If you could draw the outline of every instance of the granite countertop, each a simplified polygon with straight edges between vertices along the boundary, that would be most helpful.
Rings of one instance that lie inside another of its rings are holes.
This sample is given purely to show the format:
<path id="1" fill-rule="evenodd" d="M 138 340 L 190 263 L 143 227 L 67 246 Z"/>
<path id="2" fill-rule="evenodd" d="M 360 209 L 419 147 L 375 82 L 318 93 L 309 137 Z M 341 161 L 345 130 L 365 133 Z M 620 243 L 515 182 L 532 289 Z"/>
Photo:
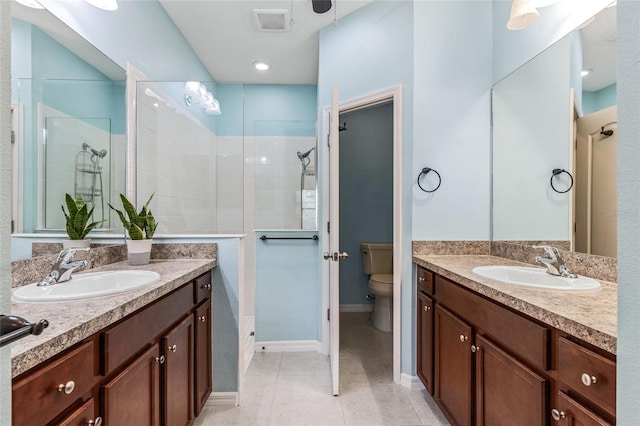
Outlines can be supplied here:
<path id="1" fill-rule="evenodd" d="M 12 376 L 13 378 L 88 337 L 96 332 L 135 311 L 217 266 L 215 259 L 165 259 L 161 260 L 152 260 L 148 265 L 138 266 L 130 266 L 127 261 L 110 264 L 99 268 L 91 269 L 91 272 L 128 269 L 140 269 L 154 271 L 160 274 L 160 281 L 143 288 L 109 296 L 52 303 L 25 303 L 12 301 L 11 314 L 22 317 L 32 322 L 44 319 L 49 320 L 49 326 L 39 336 L 28 336 L 11 344 Z"/>
<path id="2" fill-rule="evenodd" d="M 592 293 L 576 293 L 558 292 L 514 287 L 497 281 L 483 278 L 473 274 L 472 269 L 478 266 L 501 265 L 524 266 L 532 267 L 532 265 L 514 261 L 500 257 L 473 255 L 413 255 L 413 262 L 454 281 L 476 292 L 536 319 L 613 354 L 616 354 L 617 338 L 617 284 L 600 280 L 602 290 Z"/>

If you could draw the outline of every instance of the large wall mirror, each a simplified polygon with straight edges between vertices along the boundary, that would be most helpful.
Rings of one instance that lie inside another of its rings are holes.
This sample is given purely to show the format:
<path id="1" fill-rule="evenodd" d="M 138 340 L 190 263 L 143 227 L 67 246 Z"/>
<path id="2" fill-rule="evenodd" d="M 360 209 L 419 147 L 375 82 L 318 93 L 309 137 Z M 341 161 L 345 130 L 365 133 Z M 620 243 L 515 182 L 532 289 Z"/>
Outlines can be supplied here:
<path id="1" fill-rule="evenodd" d="M 492 239 L 496 241 L 547 241 L 564 242 L 575 251 L 596 255 L 616 257 L 616 147 L 617 129 L 616 106 L 616 9 L 614 5 L 605 9 L 495 85 L 493 91 L 493 160 Z"/>
<path id="2" fill-rule="evenodd" d="M 93 220 L 102 222 L 98 228 L 103 231 L 113 231 L 118 224 L 107 205 L 121 193 L 125 193 L 126 148 L 125 71 L 46 10 L 28 8 L 14 2 L 12 6 L 12 110 L 15 139 L 13 146 L 13 233 L 52 232 L 64 232 L 65 220 L 61 207 L 66 193 L 82 197 L 94 210 Z"/>

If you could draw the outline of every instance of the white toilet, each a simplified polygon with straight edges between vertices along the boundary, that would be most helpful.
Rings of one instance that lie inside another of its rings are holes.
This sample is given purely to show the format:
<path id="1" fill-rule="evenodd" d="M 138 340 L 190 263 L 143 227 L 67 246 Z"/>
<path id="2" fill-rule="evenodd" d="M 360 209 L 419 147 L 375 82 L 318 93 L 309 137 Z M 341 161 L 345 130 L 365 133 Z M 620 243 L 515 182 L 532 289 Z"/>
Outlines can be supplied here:
<path id="1" fill-rule="evenodd" d="M 392 332 L 392 323 L 393 313 L 392 309 L 393 283 L 393 245 L 386 243 L 368 243 L 364 242 L 360 244 L 364 273 L 370 275 L 368 285 L 375 298 L 374 308 L 372 316 L 373 325 L 377 329 L 386 332 Z"/>

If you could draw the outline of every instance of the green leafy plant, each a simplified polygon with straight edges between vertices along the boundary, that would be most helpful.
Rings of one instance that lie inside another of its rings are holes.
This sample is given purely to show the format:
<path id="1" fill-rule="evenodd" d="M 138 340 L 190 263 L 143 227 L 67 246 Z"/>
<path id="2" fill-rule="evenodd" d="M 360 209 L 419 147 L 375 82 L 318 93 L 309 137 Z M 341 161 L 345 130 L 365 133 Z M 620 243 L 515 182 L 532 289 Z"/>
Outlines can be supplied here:
<path id="1" fill-rule="evenodd" d="M 88 222 L 93 213 L 94 207 L 89 210 L 87 205 L 80 194 L 75 201 L 70 194 L 66 193 L 65 196 L 65 203 L 67 207 L 68 213 L 65 210 L 65 205 L 61 205 L 61 207 L 66 219 L 66 232 L 71 240 L 81 240 L 85 238 L 87 234 L 101 222 L 98 221 L 88 224 Z"/>
<path id="2" fill-rule="evenodd" d="M 124 212 L 115 208 L 109 203 L 109 207 L 117 213 L 124 227 L 132 240 L 136 240 L 151 239 L 153 236 L 158 225 L 149 207 L 149 205 L 155 193 L 152 194 L 139 212 L 137 212 L 135 206 L 122 194 L 120 194 Z"/>

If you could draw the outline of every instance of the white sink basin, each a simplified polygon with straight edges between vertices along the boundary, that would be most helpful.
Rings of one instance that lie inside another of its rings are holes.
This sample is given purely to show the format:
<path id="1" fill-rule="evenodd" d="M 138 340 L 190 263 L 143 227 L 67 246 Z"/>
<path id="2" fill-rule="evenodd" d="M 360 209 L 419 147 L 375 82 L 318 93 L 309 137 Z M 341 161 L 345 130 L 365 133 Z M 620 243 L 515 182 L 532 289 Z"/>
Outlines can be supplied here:
<path id="1" fill-rule="evenodd" d="M 601 287 L 600 283 L 594 279 L 582 276 L 578 276 L 578 278 L 565 278 L 548 274 L 544 268 L 509 266 L 484 266 L 475 268 L 471 271 L 476 275 L 486 278 L 502 282 L 514 286 L 552 291 L 571 292 L 592 292 L 599 291 Z"/>
<path id="2" fill-rule="evenodd" d="M 119 293 L 140 288 L 159 281 L 160 275 L 156 272 L 144 270 L 121 270 L 114 271 L 74 274 L 71 280 L 49 286 L 38 287 L 36 283 L 20 287 L 14 291 L 12 296 L 15 301 L 26 302 L 51 302 L 91 298 Z"/>

